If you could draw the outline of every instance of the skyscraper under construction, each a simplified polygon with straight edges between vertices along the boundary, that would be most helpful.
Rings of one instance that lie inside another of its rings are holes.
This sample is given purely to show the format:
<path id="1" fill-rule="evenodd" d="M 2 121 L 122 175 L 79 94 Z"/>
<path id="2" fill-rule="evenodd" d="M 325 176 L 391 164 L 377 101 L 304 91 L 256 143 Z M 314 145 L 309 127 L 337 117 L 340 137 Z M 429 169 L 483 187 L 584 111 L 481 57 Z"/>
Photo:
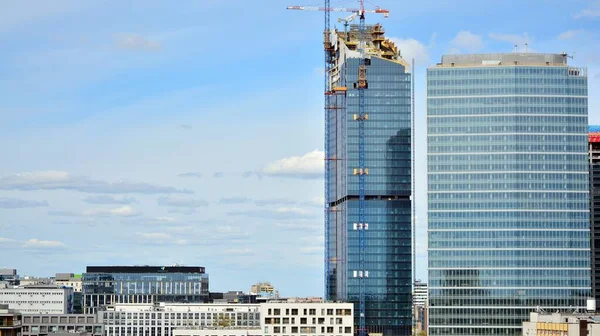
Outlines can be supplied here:
<path id="1" fill-rule="evenodd" d="M 412 206 L 411 141 L 411 77 L 408 64 L 400 55 L 400 51 L 394 43 L 385 37 L 383 27 L 376 24 L 367 26 L 362 36 L 364 50 L 361 55 L 361 34 L 359 25 L 347 25 L 344 31 L 325 32 L 325 50 L 329 53 L 325 133 L 326 179 L 325 261 L 326 295 L 329 300 L 344 300 L 357 303 L 356 322 L 360 319 L 361 310 L 357 308 L 363 292 L 366 332 L 388 335 L 409 335 L 411 330 L 412 243 L 411 210 Z M 359 164 L 359 152 L 364 150 L 364 165 Z M 358 217 L 362 205 L 364 212 L 363 221 Z M 359 108 L 361 88 L 364 108 Z M 361 186 L 365 201 L 360 202 Z M 364 252 L 361 257 L 361 234 Z M 359 178 L 364 178 L 364 183 L 359 183 Z"/>

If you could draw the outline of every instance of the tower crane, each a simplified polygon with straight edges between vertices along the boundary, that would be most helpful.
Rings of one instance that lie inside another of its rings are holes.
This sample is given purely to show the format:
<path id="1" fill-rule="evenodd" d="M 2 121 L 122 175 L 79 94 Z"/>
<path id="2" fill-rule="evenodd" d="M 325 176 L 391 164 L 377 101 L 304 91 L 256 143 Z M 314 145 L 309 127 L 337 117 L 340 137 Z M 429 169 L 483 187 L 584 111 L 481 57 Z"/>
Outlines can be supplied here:
<path id="1" fill-rule="evenodd" d="M 330 6 L 330 0 L 325 0 L 325 7 L 305 6 L 288 6 L 287 10 L 323 11 L 325 15 L 324 45 L 325 49 L 325 186 L 325 284 L 325 300 L 330 298 L 328 282 L 330 265 L 329 239 L 330 223 L 329 213 L 333 210 L 330 209 L 329 188 L 330 161 L 340 158 L 331 158 L 330 145 L 330 128 L 331 96 L 336 93 L 329 78 L 331 71 L 332 61 L 335 56 L 331 41 L 330 12 L 349 12 L 354 14 L 343 20 L 346 25 L 357 17 L 359 18 L 359 50 L 360 56 L 358 74 L 356 86 L 359 100 L 358 113 L 354 115 L 354 121 L 359 122 L 359 167 L 353 169 L 354 175 L 358 175 L 359 183 L 359 223 L 354 225 L 359 235 L 359 269 L 352 272 L 359 282 L 359 323 L 358 336 L 367 336 L 366 319 L 366 288 L 365 281 L 368 276 L 368 270 L 366 270 L 366 247 L 365 234 L 369 226 L 366 222 L 365 209 L 365 178 L 368 173 L 368 169 L 365 165 L 365 123 L 369 118 L 365 108 L 365 91 L 368 87 L 367 78 L 366 30 L 365 13 L 382 14 L 386 19 L 389 15 L 389 10 L 377 7 L 372 10 L 365 10 L 364 5 L 364 0 L 359 0 L 360 8 L 336 8 Z M 347 227 L 346 222 L 342 227 Z M 348 173 L 344 170 L 343 175 Z"/>

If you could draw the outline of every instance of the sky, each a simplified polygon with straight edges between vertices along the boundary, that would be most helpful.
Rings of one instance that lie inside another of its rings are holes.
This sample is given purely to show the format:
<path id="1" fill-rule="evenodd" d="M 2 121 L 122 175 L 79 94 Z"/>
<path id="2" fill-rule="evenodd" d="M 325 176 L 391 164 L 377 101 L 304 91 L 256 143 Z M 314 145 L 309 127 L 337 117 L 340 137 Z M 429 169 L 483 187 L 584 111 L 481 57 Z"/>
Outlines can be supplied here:
<path id="1" fill-rule="evenodd" d="M 17 268 L 21 275 L 50 276 L 57 272 L 84 273 L 86 265 L 163 265 L 180 264 L 205 266 L 210 276 L 210 291 L 248 290 L 255 281 L 270 281 L 284 296 L 321 296 L 323 292 L 323 91 L 322 12 L 286 11 L 286 5 L 320 5 L 313 0 L 259 0 L 105 1 L 95 0 L 0 0 L 0 238 L 0 267 Z M 516 44 L 519 51 L 569 53 L 571 65 L 588 67 L 590 123 L 600 123 L 600 1 L 510 0 L 501 1 L 439 0 L 377 1 L 378 5 L 391 11 L 390 18 L 367 16 L 367 23 L 381 22 L 406 59 L 415 58 L 416 134 L 417 278 L 426 280 L 426 116 L 425 89 L 426 69 L 448 53 L 511 52 Z M 357 1 L 331 1 L 334 7 L 356 7 Z"/>

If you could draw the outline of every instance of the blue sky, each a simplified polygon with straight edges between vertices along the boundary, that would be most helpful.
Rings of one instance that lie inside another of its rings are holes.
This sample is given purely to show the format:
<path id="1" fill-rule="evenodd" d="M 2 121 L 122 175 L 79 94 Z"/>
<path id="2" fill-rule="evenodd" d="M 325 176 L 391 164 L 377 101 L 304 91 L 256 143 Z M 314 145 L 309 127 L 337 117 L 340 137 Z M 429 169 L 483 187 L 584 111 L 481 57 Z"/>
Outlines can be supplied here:
<path id="1" fill-rule="evenodd" d="M 292 2 L 273 0 L 251 1 L 233 0 L 134 1 L 64 0 L 46 1 L 0 0 L 0 158 L 0 267 L 17 267 L 22 275 L 50 275 L 56 272 L 81 272 L 90 264 L 181 264 L 206 266 L 211 278 L 211 290 L 248 290 L 253 281 L 269 280 L 285 295 L 322 295 L 322 123 L 322 13 L 285 11 L 287 5 L 319 5 L 312 0 Z M 416 58 L 417 138 L 418 278 L 426 279 L 425 69 L 447 52 L 511 52 L 515 43 L 531 51 L 576 53 L 571 64 L 588 67 L 591 123 L 600 123 L 600 2 L 579 0 L 463 1 L 422 0 L 404 1 L 381 0 L 377 4 L 392 11 L 389 19 L 371 17 L 369 22 L 382 21 L 389 37 L 396 39 L 406 59 Z M 357 1 L 331 1 L 334 6 L 355 7 Z"/>

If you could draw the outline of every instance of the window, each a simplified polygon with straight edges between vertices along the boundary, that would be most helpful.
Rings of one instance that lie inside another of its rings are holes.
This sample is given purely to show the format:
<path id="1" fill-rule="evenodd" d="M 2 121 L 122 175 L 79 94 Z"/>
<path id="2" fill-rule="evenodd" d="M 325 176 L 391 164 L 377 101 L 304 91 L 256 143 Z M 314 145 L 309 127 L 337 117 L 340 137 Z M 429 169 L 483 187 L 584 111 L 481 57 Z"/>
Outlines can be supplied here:
<path id="1" fill-rule="evenodd" d="M 309 309 L 309 315 L 314 315 L 312 316 L 316 315 L 316 309 Z"/>
<path id="2" fill-rule="evenodd" d="M 351 329 L 353 328 L 349 327 L 345 327 L 344 330 L 344 332 L 348 334 L 352 332 Z"/>
<path id="3" fill-rule="evenodd" d="M 291 315 L 298 315 L 298 309 L 292 309 L 292 311 Z"/>
<path id="4" fill-rule="evenodd" d="M 300 324 L 305 325 L 307 324 L 307 318 L 300 318 Z"/>
<path id="5" fill-rule="evenodd" d="M 281 313 L 280 314 L 280 309 L 274 309 L 273 315 L 280 315 Z"/>

